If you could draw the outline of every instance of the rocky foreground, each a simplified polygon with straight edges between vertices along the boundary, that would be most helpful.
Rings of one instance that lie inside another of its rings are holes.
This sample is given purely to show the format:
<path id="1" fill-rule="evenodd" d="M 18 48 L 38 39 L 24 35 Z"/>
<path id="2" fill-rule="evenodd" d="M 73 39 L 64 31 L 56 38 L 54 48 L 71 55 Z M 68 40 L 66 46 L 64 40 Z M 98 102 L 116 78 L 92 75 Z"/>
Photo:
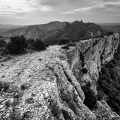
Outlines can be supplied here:
<path id="1" fill-rule="evenodd" d="M 19 56 L 5 62 L 0 63 L 0 120 L 120 120 L 120 116 L 114 112 L 113 112 L 104 99 L 99 101 L 97 100 L 94 110 L 86 106 L 84 101 L 89 98 L 89 95 L 86 95 L 83 89 L 89 82 L 90 88 L 94 95 L 97 95 L 97 82 L 102 65 L 106 64 L 108 62 L 113 58 L 119 44 L 119 36 L 116 32 L 116 34 L 103 37 L 105 38 L 96 38 L 88 40 L 78 42 L 75 46 L 69 46 L 69 49 L 62 49 L 61 46 L 51 46 L 46 50 L 42 52 L 37 52 Z M 92 97 L 91 100 L 92 103 Z"/>

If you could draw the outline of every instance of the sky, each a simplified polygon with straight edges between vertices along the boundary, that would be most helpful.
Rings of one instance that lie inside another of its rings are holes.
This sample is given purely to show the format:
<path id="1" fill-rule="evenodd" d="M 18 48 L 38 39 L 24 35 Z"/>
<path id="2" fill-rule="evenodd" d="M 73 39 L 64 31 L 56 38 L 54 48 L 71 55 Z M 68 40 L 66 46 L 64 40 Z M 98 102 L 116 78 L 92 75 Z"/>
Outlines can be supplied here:
<path id="1" fill-rule="evenodd" d="M 120 0 L 0 0 L 0 24 L 15 24 L 19 25 L 39 24 L 43 24 L 52 21 L 66 21 L 71 22 L 77 20 L 82 20 L 85 22 L 104 23 L 120 23 Z"/>

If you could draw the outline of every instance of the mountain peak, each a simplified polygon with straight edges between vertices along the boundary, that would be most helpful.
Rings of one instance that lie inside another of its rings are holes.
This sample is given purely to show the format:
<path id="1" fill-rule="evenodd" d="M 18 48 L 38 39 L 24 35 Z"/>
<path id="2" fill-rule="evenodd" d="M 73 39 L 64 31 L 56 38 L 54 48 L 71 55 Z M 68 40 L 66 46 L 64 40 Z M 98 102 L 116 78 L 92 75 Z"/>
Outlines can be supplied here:
<path id="1" fill-rule="evenodd" d="M 90 32 L 92 32 L 94 36 L 96 36 L 98 31 L 103 31 L 102 27 L 100 27 L 100 26 L 93 23 L 84 23 L 82 20 L 80 21 L 77 20 L 71 23 L 67 22 L 54 21 L 48 22 L 50 23 L 39 25 L 31 25 L 27 27 L 18 28 L 16 29 L 10 30 L 4 33 L 3 36 L 9 36 L 22 35 L 26 37 L 27 38 L 40 39 L 46 44 L 50 44 L 48 45 L 55 44 L 56 44 L 60 42 L 60 41 L 63 37 L 64 35 L 64 38 L 70 38 L 71 41 L 74 41 L 79 40 L 83 38 L 86 38 L 91 37 L 89 33 Z"/>

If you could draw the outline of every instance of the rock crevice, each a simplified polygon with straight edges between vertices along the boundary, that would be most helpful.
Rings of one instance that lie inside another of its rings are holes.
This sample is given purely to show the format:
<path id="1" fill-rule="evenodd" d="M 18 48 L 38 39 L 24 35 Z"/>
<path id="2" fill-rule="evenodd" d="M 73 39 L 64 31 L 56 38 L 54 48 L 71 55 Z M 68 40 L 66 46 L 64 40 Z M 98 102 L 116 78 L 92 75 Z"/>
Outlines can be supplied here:
<path id="1" fill-rule="evenodd" d="M 42 52 L 37 52 L 16 57 L 11 60 L 6 61 L 2 63 L 0 70 L 0 86 L 2 86 L 0 90 L 0 119 L 2 120 L 6 119 L 7 120 L 58 120 L 102 120 L 107 119 L 106 116 L 109 116 L 109 120 L 116 118 L 120 119 L 120 117 L 115 113 L 108 107 L 105 107 L 107 103 L 104 101 L 99 101 L 95 98 L 97 94 L 96 83 L 99 77 L 99 72 L 101 71 L 101 67 L 108 62 L 113 58 L 118 46 L 119 42 L 119 36 L 116 32 L 115 34 L 101 38 L 95 38 L 87 40 L 77 42 L 75 46 L 69 46 L 69 50 L 65 50 L 60 46 L 51 46 L 46 50 Z M 104 110 L 104 115 L 102 114 Z"/>

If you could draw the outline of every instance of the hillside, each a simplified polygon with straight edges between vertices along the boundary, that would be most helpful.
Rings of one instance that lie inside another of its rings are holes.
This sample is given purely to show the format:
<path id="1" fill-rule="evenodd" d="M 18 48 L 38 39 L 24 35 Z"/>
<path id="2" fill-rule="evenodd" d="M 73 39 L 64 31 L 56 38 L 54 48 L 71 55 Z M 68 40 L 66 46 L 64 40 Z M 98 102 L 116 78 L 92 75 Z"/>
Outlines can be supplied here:
<path id="1" fill-rule="evenodd" d="M 0 24 L 0 35 L 4 34 L 3 33 L 13 29 L 19 28 L 24 26 L 22 25 L 18 25 L 6 24 Z"/>
<path id="2" fill-rule="evenodd" d="M 86 38 L 90 38 L 92 33 L 94 37 L 95 36 L 96 36 L 98 31 L 104 31 L 103 28 L 98 25 L 97 25 L 93 23 L 85 23 L 81 21 L 77 21 L 70 23 L 66 22 L 62 22 L 54 21 L 56 22 L 51 22 L 47 24 L 39 25 L 32 25 L 25 27 L 15 29 L 8 31 L 4 33 L 3 32 L 3 36 L 9 36 L 22 35 L 26 37 L 27 38 L 40 39 L 46 44 L 55 44 L 59 43 L 59 41 L 63 38 L 68 38 L 73 41 L 79 40 L 83 38 L 83 39 Z"/>
<path id="3" fill-rule="evenodd" d="M 75 46 L 71 46 L 67 49 L 65 49 L 61 46 L 50 46 L 47 50 L 40 52 L 29 53 L 29 54 L 18 56 L 10 60 L 0 63 L 0 108 L 0 119 L 9 120 L 120 120 L 120 116 L 116 113 L 110 107 L 105 98 L 98 99 L 97 83 L 99 78 L 99 73 L 104 65 L 112 60 L 116 51 L 117 51 L 119 44 L 119 36 L 117 33 L 112 35 L 103 37 L 90 39 L 82 41 L 76 42 Z"/>
<path id="4" fill-rule="evenodd" d="M 99 24 L 101 27 L 107 31 L 117 32 L 120 33 L 120 23 L 106 23 L 102 24 L 103 23 Z"/>

